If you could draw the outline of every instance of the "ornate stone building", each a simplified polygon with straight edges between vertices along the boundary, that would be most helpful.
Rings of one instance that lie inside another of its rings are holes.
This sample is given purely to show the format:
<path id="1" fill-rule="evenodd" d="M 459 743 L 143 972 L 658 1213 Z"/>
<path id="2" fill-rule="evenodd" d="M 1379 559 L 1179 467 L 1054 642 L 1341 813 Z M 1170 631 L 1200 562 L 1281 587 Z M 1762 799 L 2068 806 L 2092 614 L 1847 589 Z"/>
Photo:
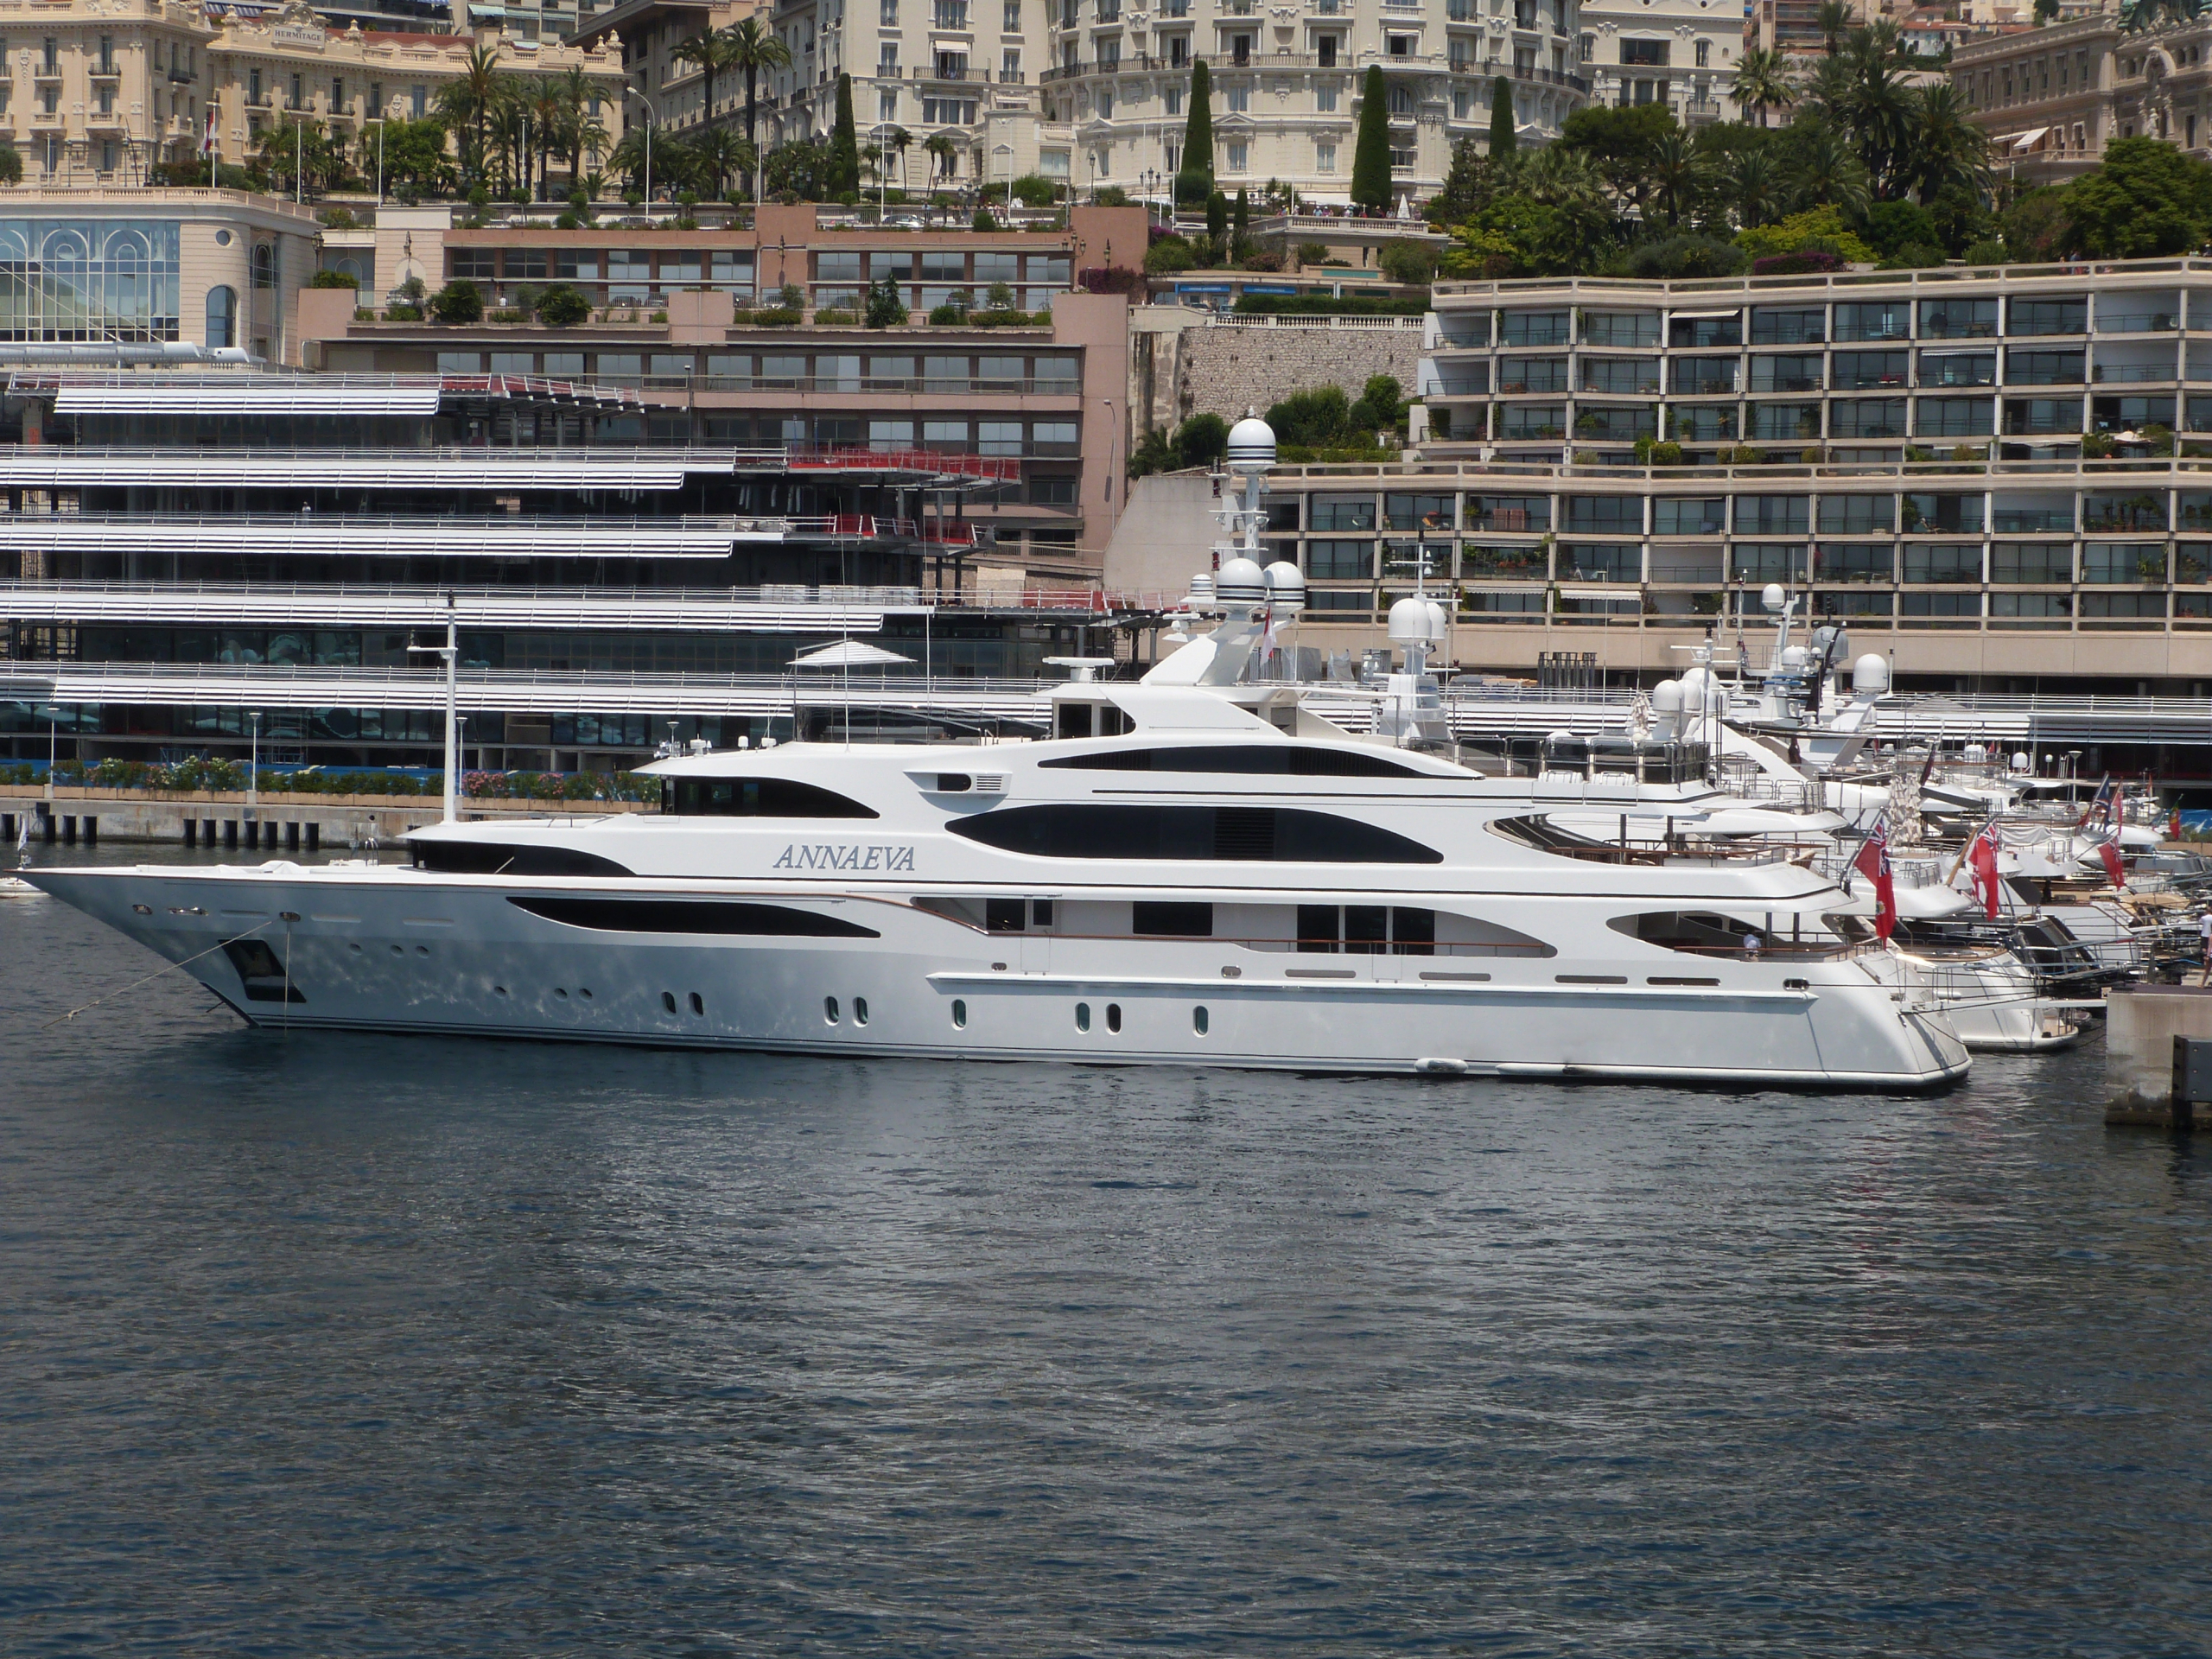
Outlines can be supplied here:
<path id="1" fill-rule="evenodd" d="M 2169 22 L 2149 29 L 2123 30 L 2117 16 L 2100 14 L 2044 28 L 1993 35 L 1961 43 L 1953 54 L 1952 78 L 1972 108 L 1976 124 L 1990 135 L 2000 170 L 2023 180 L 2061 182 L 2094 166 L 2113 138 L 2139 136 L 2163 138 L 2199 156 L 2212 152 L 2212 17 Z"/>

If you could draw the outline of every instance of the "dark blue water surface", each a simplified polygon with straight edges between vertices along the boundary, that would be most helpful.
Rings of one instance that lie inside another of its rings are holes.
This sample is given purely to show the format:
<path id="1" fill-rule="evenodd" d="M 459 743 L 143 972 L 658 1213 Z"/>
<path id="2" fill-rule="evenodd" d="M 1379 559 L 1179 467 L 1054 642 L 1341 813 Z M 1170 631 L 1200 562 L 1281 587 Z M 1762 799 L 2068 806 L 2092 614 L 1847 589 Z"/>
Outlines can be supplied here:
<path id="1" fill-rule="evenodd" d="M 1937 1099 L 1843 1098 L 1193 1073 L 856 1063 L 249 1032 L 174 974 L 60 1027 L 41 1022 L 158 966 L 150 956 L 42 899 L 0 902 L 0 1643 L 6 1654 L 2198 1654 L 2212 1644 L 2212 1203 L 2202 1160 L 2167 1138 L 2101 1128 L 2099 1054 L 1979 1061 L 1967 1087 Z"/>

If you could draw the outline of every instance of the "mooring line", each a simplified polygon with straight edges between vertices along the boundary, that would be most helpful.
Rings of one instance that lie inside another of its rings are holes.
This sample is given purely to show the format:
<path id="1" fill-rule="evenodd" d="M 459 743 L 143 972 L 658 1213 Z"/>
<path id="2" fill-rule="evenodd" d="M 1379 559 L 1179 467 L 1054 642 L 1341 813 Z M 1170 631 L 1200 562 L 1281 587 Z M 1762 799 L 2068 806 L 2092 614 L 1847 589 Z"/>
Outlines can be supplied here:
<path id="1" fill-rule="evenodd" d="M 73 1020 L 77 1015 L 102 1005 L 107 1001 L 127 993 L 170 971 L 185 967 L 204 957 L 223 949 L 228 944 L 248 938 L 273 924 L 276 918 L 272 918 L 245 933 L 220 941 L 217 944 L 193 956 L 167 965 L 162 969 L 46 1022 L 37 1028 L 42 1032 L 54 1025 Z"/>

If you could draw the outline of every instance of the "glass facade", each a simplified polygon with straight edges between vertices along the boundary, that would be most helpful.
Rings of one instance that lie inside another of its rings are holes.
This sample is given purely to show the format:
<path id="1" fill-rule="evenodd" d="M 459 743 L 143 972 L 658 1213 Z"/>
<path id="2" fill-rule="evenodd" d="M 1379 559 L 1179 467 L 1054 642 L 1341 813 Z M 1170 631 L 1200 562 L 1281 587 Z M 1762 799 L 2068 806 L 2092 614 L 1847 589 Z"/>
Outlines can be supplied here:
<path id="1" fill-rule="evenodd" d="M 0 219 L 0 340 L 30 342 L 164 341 L 179 339 L 181 302 L 180 227 L 176 223 L 146 220 Z"/>

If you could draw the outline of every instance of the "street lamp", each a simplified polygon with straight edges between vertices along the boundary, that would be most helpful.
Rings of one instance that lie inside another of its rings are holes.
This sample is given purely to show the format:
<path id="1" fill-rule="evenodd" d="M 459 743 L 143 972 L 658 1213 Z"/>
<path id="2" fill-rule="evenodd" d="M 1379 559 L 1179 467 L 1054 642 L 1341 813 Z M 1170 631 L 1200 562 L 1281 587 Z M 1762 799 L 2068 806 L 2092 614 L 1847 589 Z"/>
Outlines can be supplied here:
<path id="1" fill-rule="evenodd" d="M 410 654 L 434 654 L 442 657 L 446 670 L 446 718 L 443 750 L 443 822 L 452 823 L 457 819 L 456 752 L 458 738 L 456 667 L 458 652 L 456 597 L 449 589 L 446 594 L 448 620 L 447 642 L 443 646 L 409 645 Z"/>
<path id="2" fill-rule="evenodd" d="M 652 157 L 655 116 L 650 99 L 636 87 L 625 87 L 625 96 L 637 98 L 645 109 L 646 127 L 645 185 L 645 194 L 647 214 L 650 219 L 652 199 Z"/>

